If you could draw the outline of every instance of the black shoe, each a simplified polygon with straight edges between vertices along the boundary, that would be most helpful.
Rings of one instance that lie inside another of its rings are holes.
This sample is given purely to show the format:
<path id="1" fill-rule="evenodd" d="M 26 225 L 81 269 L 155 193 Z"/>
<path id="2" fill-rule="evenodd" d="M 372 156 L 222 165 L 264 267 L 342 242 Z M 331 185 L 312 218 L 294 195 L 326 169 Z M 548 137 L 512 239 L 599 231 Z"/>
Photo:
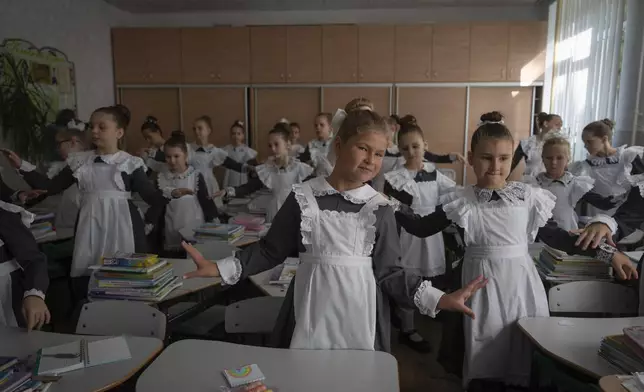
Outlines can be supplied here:
<path id="1" fill-rule="evenodd" d="M 425 340 L 417 341 L 411 340 L 410 336 L 417 332 L 416 331 L 406 332 L 401 331 L 399 335 L 399 343 L 406 345 L 415 351 L 421 353 L 429 353 L 433 350 L 429 342 Z"/>

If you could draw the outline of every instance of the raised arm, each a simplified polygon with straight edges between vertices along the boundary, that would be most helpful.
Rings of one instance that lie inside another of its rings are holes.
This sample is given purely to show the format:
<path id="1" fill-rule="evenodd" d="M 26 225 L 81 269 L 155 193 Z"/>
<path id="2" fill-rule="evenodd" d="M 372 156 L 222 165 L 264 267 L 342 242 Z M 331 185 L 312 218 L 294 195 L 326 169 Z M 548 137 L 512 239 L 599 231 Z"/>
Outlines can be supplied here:
<path id="1" fill-rule="evenodd" d="M 131 186 L 131 191 L 138 193 L 141 197 L 149 206 L 145 214 L 145 222 L 149 224 L 156 224 L 159 220 L 164 210 L 164 208 L 168 200 L 164 198 L 161 192 L 152 182 L 147 176 L 143 167 L 136 168 L 130 176 Z"/>
<path id="2" fill-rule="evenodd" d="M 245 163 L 241 163 L 236 161 L 229 157 L 226 157 L 224 161 L 221 166 L 234 171 L 242 173 L 246 173 L 246 169 L 247 165 Z"/>
<path id="3" fill-rule="evenodd" d="M 197 198 L 203 212 L 205 221 L 210 222 L 219 216 L 217 208 L 213 200 L 208 193 L 208 189 L 205 181 L 202 174 L 200 172 L 198 175 L 198 183 Z"/>
<path id="4" fill-rule="evenodd" d="M 226 188 L 227 196 L 231 197 L 235 197 L 242 198 L 259 190 L 265 186 L 260 179 L 253 176 L 249 178 L 248 182 L 239 186 L 235 187 Z"/>
<path id="5" fill-rule="evenodd" d="M 606 197 L 602 196 L 597 193 L 591 191 L 583 195 L 581 199 L 582 200 L 602 210 L 609 210 L 613 208 L 617 205 L 617 200 L 611 196 Z"/>
<path id="6" fill-rule="evenodd" d="M 46 190 L 49 196 L 61 193 L 75 183 L 76 179 L 73 175 L 73 173 L 70 167 L 66 166 L 65 168 L 50 180 Z"/>
<path id="7" fill-rule="evenodd" d="M 521 144 L 519 143 L 513 155 L 513 156 L 510 173 L 512 173 L 519 163 L 525 158 L 527 158 L 527 156 L 523 150 Z"/>
<path id="8" fill-rule="evenodd" d="M 425 151 L 424 155 L 424 159 L 429 162 L 438 163 L 451 163 L 455 161 L 456 157 L 451 154 L 441 155 L 435 154 L 431 152 L 427 151 Z"/>
<path id="9" fill-rule="evenodd" d="M 428 237 L 438 233 L 444 230 L 452 223 L 447 217 L 441 205 L 437 206 L 435 211 L 429 215 L 423 216 L 417 215 L 407 206 L 401 205 L 395 214 L 396 222 L 409 233 L 415 236 L 422 238 Z"/>
<path id="10" fill-rule="evenodd" d="M 302 162 L 308 163 L 309 162 L 312 160 L 311 152 L 309 148 L 308 143 L 305 149 L 302 153 L 298 155 L 298 159 Z"/>

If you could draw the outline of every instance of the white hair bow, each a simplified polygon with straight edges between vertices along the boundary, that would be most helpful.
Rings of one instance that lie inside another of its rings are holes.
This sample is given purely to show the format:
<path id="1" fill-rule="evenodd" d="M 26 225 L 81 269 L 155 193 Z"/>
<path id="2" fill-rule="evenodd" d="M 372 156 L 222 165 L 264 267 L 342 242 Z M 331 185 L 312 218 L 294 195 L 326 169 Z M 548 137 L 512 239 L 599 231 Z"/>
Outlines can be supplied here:
<path id="1" fill-rule="evenodd" d="M 289 124 L 289 120 L 285 118 L 281 118 L 279 121 L 279 123 L 282 123 Z"/>
<path id="2" fill-rule="evenodd" d="M 341 109 L 337 109 L 331 121 L 331 125 L 334 131 L 334 136 L 330 143 L 329 148 L 327 154 L 327 159 L 332 166 L 334 166 L 336 158 L 334 148 L 336 139 L 337 139 L 340 127 L 346 118 L 348 113 Z"/>
<path id="3" fill-rule="evenodd" d="M 479 122 L 477 126 L 479 126 L 479 127 L 486 124 L 504 124 L 504 120 L 496 121 L 486 121 L 488 120 Z"/>
<path id="4" fill-rule="evenodd" d="M 86 127 L 85 123 L 81 121 L 77 121 L 73 119 L 68 122 L 67 127 L 69 129 L 75 129 L 80 131 L 84 131 Z"/>

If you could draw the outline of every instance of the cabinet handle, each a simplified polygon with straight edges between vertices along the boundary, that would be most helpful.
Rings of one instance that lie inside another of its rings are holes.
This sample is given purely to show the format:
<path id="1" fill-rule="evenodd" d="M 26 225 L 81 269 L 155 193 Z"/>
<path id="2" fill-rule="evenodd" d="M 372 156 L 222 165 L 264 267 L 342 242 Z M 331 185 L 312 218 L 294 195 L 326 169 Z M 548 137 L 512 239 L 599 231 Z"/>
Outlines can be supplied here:
<path id="1" fill-rule="evenodd" d="M 287 76 L 288 79 L 291 79 L 292 78 L 292 74 L 289 73 Z"/>
<path id="2" fill-rule="evenodd" d="M 216 76 L 212 73 L 211 72 L 209 76 L 211 79 L 215 77 Z"/>
<path id="3" fill-rule="evenodd" d="M 432 73 L 432 75 L 434 78 L 438 77 L 438 71 L 437 73 L 436 71 Z"/>
<path id="4" fill-rule="evenodd" d="M 503 68 L 501 70 L 501 79 L 505 79 L 506 78 L 505 74 L 506 76 L 506 70 L 507 69 Z"/>
<path id="5" fill-rule="evenodd" d="M 430 75 L 429 71 L 426 71 L 425 73 L 425 77 L 428 78 L 430 77 Z"/>
<path id="6" fill-rule="evenodd" d="M 220 79 L 222 78 L 221 74 L 217 74 L 217 78 Z"/>
<path id="7" fill-rule="evenodd" d="M 153 79 L 153 74 L 150 73 L 149 76 L 150 79 Z"/>
<path id="8" fill-rule="evenodd" d="M 284 74 L 280 74 L 280 78 L 283 80 L 285 75 Z"/>
<path id="9" fill-rule="evenodd" d="M 361 79 L 364 78 L 364 74 L 361 73 L 360 76 Z"/>
<path id="10" fill-rule="evenodd" d="M 353 73 L 352 76 L 354 79 L 356 77 L 356 73 Z"/>

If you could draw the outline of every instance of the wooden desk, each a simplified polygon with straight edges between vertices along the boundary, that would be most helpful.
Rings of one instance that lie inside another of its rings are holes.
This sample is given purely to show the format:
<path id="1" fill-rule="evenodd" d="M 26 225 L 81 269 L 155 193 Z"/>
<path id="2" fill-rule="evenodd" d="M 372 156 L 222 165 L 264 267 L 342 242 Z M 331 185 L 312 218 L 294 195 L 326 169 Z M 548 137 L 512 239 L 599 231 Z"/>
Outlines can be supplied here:
<path id="1" fill-rule="evenodd" d="M 244 247 L 252 244 L 259 241 L 260 238 L 255 236 L 249 236 L 245 235 L 238 239 L 238 240 L 231 244 L 225 241 L 217 240 L 219 239 L 195 238 L 193 230 L 184 228 L 179 230 L 180 235 L 185 241 L 196 244 L 212 242 L 226 244 L 236 247 Z"/>
<path id="2" fill-rule="evenodd" d="M 83 391 L 105 391 L 121 384 L 127 380 L 155 357 L 164 348 L 161 340 L 149 337 L 138 337 L 126 336 L 132 359 L 71 372 L 64 374 L 61 380 L 55 383 L 49 391 L 54 392 Z M 36 353 L 40 348 L 54 346 L 82 339 L 95 340 L 105 339 L 107 337 L 71 335 L 34 331 L 28 333 L 24 330 L 0 325 L 0 351 L 2 355 L 23 358 Z"/>
<path id="3" fill-rule="evenodd" d="M 288 285 L 279 285 L 269 284 L 271 278 L 275 272 L 281 270 L 282 266 L 283 265 L 279 265 L 273 269 L 269 270 L 263 272 L 249 277 L 252 283 L 262 291 L 265 295 L 275 297 L 285 297 L 288 289 Z"/>
<path id="4" fill-rule="evenodd" d="M 600 379 L 599 385 L 603 392 L 626 392 L 627 390 L 621 386 L 622 382 L 615 374 L 610 376 L 605 376 Z"/>
<path id="5" fill-rule="evenodd" d="M 518 325 L 534 344 L 551 357 L 573 368 L 578 371 L 598 379 L 605 376 L 614 374 L 618 371 L 598 355 L 601 340 L 604 336 L 622 334 L 625 327 L 644 325 L 644 317 L 624 318 L 576 318 L 542 317 L 540 318 L 526 318 L 519 320 Z"/>
<path id="6" fill-rule="evenodd" d="M 218 391 L 220 386 L 228 385 L 221 371 L 250 364 L 257 364 L 265 376 L 267 386 L 275 388 L 280 392 L 379 391 L 395 392 L 399 390 L 397 363 L 394 357 L 388 353 L 373 351 L 331 350 L 292 350 L 247 346 L 215 341 L 183 340 L 172 344 L 145 370 L 138 380 L 136 388 L 137 392 L 173 392 L 178 391 L 205 392 Z"/>

